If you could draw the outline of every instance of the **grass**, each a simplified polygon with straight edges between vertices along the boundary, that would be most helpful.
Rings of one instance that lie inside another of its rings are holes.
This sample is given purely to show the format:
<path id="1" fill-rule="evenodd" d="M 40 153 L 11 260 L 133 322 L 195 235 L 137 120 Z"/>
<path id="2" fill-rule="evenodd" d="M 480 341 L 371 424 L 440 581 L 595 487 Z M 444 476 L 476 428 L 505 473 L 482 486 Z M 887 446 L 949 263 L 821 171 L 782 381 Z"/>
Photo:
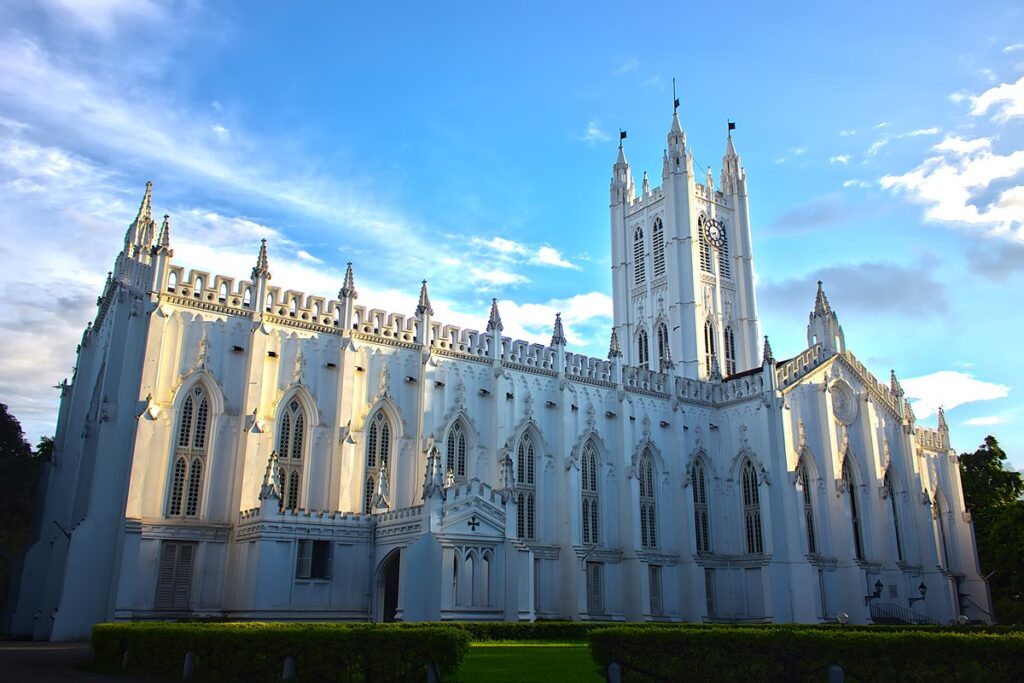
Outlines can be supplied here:
<path id="1" fill-rule="evenodd" d="M 487 641 L 489 642 L 473 642 L 455 678 L 460 683 L 483 681 L 489 683 L 546 681 L 585 682 L 597 682 L 605 680 L 600 674 L 598 666 L 591 657 L 588 644 L 584 642 L 567 642 Z"/>

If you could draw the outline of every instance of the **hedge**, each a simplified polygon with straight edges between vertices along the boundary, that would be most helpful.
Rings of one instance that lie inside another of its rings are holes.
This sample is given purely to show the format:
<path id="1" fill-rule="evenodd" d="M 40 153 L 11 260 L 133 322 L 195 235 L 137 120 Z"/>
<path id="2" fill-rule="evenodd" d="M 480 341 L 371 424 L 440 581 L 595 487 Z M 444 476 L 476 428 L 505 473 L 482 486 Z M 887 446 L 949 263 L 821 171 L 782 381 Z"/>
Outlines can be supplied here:
<path id="1" fill-rule="evenodd" d="M 469 646 L 469 634 L 461 629 L 435 624 L 402 626 L 323 623 L 161 623 L 109 623 L 94 625 L 92 633 L 93 664 L 99 669 L 123 669 L 126 673 L 181 678 L 186 652 L 195 653 L 195 680 L 238 681 L 280 681 L 286 656 L 294 659 L 298 681 L 344 681 L 389 682 L 426 680 L 428 664 L 433 663 L 443 678 L 457 670 Z"/>
<path id="2" fill-rule="evenodd" d="M 861 629 L 781 627 L 680 626 L 673 628 L 651 628 L 628 626 L 592 630 L 589 636 L 592 657 L 603 667 L 614 661 L 622 666 L 624 681 L 714 680 L 719 681 L 826 681 L 830 664 L 841 665 L 848 681 L 918 681 L 932 683 L 939 681 L 1019 681 L 1024 671 L 1024 634 L 1019 632 L 985 633 L 980 631 L 936 629 Z"/>

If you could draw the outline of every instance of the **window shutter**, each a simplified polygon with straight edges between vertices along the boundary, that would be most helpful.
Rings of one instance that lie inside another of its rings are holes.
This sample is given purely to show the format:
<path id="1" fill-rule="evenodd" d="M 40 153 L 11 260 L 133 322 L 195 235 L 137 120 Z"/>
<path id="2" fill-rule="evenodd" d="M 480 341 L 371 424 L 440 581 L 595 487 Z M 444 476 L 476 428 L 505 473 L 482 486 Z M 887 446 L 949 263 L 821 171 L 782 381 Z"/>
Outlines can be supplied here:
<path id="1" fill-rule="evenodd" d="M 596 614 L 604 611 L 603 603 L 602 578 L 602 574 L 603 564 L 595 562 L 586 562 L 588 606 L 588 612 Z"/>
<path id="2" fill-rule="evenodd" d="M 649 565 L 649 580 L 650 608 L 651 614 L 657 616 L 662 614 L 661 577 L 661 567 L 657 565 Z"/>
<path id="3" fill-rule="evenodd" d="M 157 585 L 156 608 L 170 608 L 172 604 L 174 584 L 175 567 L 177 560 L 178 544 L 163 542 Z"/>
<path id="4" fill-rule="evenodd" d="M 298 540 L 298 552 L 296 568 L 296 578 L 310 578 L 311 574 L 312 554 L 312 550 L 313 546 L 312 541 L 306 540 Z"/>
<path id="5" fill-rule="evenodd" d="M 192 569 L 195 545 L 190 543 L 178 544 L 177 561 L 174 570 L 174 580 L 173 607 L 177 609 L 187 609 L 189 605 Z"/>

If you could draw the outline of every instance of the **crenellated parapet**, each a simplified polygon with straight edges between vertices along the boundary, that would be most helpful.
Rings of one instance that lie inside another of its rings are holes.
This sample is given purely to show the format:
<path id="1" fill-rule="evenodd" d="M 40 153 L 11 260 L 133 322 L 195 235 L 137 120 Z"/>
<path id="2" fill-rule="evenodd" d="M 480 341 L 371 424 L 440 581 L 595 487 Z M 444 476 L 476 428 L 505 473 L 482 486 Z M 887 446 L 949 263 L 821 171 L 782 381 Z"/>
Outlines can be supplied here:
<path id="1" fill-rule="evenodd" d="M 792 359 L 779 363 L 776 367 L 776 379 L 778 387 L 784 390 L 815 369 L 830 357 L 822 354 L 822 348 L 820 344 L 815 344 Z"/>
<path id="2" fill-rule="evenodd" d="M 919 426 L 914 426 L 914 433 L 915 441 L 920 447 L 937 451 L 947 451 L 950 447 L 948 440 L 948 436 L 941 431 Z"/>

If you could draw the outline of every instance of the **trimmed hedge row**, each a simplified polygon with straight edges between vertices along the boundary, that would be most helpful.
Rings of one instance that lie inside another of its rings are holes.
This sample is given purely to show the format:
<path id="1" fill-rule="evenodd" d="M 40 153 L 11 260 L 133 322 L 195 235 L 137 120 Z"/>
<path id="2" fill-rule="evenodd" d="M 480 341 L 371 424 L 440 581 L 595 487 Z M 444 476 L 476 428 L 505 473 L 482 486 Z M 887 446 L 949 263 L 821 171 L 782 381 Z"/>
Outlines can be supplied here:
<path id="1" fill-rule="evenodd" d="M 614 661 L 622 666 L 624 680 L 639 681 L 713 680 L 718 681 L 825 681 L 829 665 L 840 665 L 849 681 L 1020 681 L 1024 667 L 1024 633 L 1010 632 L 996 634 L 973 631 L 938 629 L 853 629 L 762 626 L 758 628 L 692 625 L 673 628 L 615 627 L 593 630 L 589 636 L 592 657 L 603 667 Z"/>
<path id="2" fill-rule="evenodd" d="M 116 623 L 95 625 L 92 632 L 93 662 L 100 669 L 122 669 L 128 673 L 181 678 L 186 652 L 195 654 L 195 679 L 200 680 L 233 681 L 281 681 L 285 658 L 293 657 L 298 681 L 426 681 L 428 664 L 434 663 L 443 678 L 457 670 L 469 646 L 470 636 L 465 630 L 437 624 L 392 626 L 325 623 L 277 623 L 239 622 L 235 623 Z"/>

